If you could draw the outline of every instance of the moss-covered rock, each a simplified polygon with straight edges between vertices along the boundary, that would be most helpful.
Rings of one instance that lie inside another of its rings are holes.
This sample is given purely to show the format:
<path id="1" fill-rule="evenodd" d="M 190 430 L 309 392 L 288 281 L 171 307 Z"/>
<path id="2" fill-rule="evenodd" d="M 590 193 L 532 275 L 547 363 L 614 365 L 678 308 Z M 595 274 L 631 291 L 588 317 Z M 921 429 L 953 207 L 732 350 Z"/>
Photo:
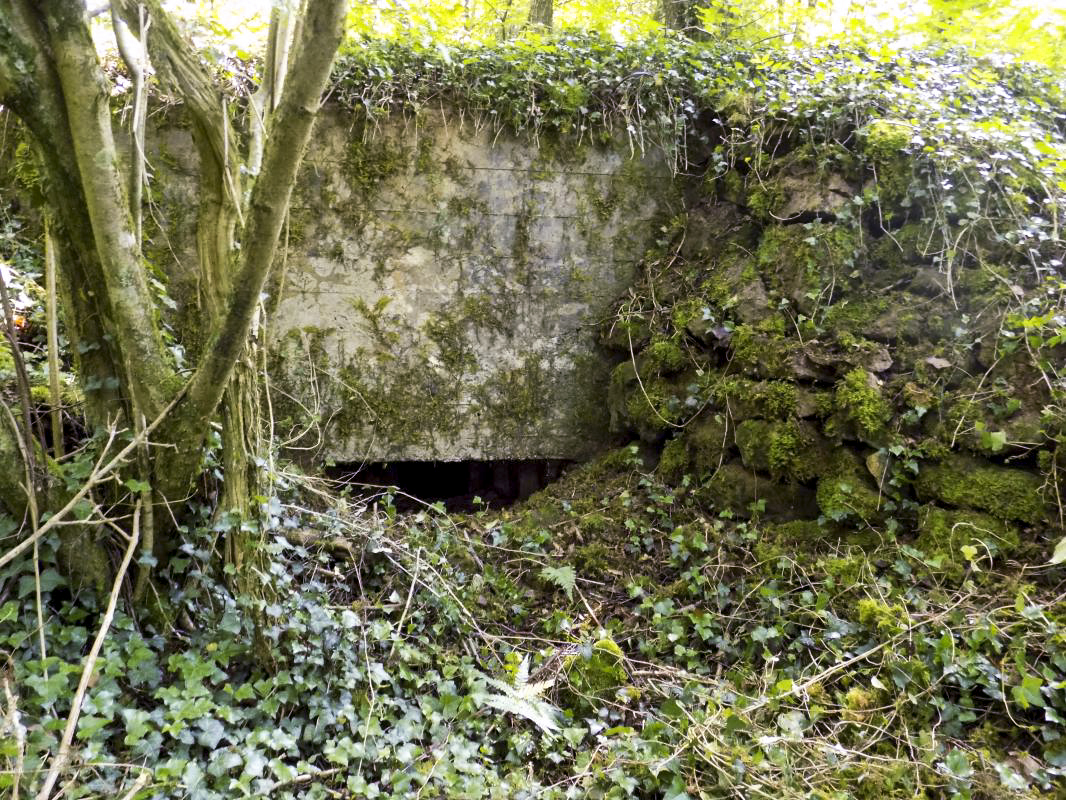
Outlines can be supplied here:
<path id="1" fill-rule="evenodd" d="M 758 378 L 778 379 L 795 377 L 795 369 L 796 357 L 801 348 L 800 344 L 794 340 L 785 336 L 781 330 L 768 329 L 764 325 L 757 326 L 744 324 L 739 326 L 734 330 L 731 340 L 731 364 L 735 369 L 748 376 Z"/>
<path id="2" fill-rule="evenodd" d="M 898 216 L 908 192 L 913 174 L 913 166 L 905 150 L 911 139 L 912 127 L 909 123 L 899 120 L 877 120 L 870 123 L 863 132 L 862 141 L 864 153 L 871 163 L 875 174 L 878 197 L 881 207 L 882 219 L 888 223 Z"/>
<path id="3" fill-rule="evenodd" d="M 848 372 L 836 386 L 834 402 L 837 416 L 833 421 L 833 434 L 857 438 L 872 444 L 882 444 L 886 434 L 886 427 L 892 416 L 892 409 L 882 394 L 881 383 L 878 378 L 871 373 L 861 369 L 855 369 Z"/>
<path id="4" fill-rule="evenodd" d="M 832 521 L 863 521 L 869 523 L 878 518 L 883 499 L 878 487 L 871 480 L 863 460 L 850 450 L 842 448 L 836 451 L 817 487 L 817 503 L 822 513 Z"/>
<path id="5" fill-rule="evenodd" d="M 676 339 L 659 336 L 652 339 L 642 352 L 638 360 L 642 375 L 648 372 L 656 374 L 670 374 L 681 370 L 687 362 L 685 354 Z"/>
<path id="6" fill-rule="evenodd" d="M 668 377 L 639 373 L 631 360 L 618 365 L 612 373 L 608 394 L 608 406 L 610 411 L 611 429 L 618 432 L 634 432 L 645 442 L 660 442 L 673 427 L 682 422 L 686 414 L 691 415 L 690 390 L 695 376 L 687 372 Z"/>
<path id="7" fill-rule="evenodd" d="M 738 251 L 729 256 L 721 256 L 702 287 L 702 293 L 719 313 L 744 323 L 755 324 L 775 316 L 777 312 L 771 307 L 767 291 L 756 268 L 754 260 L 747 251 Z"/>
<path id="8" fill-rule="evenodd" d="M 718 468 L 731 449 L 725 422 L 717 418 L 704 416 L 691 423 L 676 437 L 665 443 L 659 463 L 658 471 L 663 480 L 676 486 L 687 473 L 701 480 Z"/>
<path id="9" fill-rule="evenodd" d="M 818 520 L 810 519 L 801 519 L 769 524 L 764 527 L 766 537 L 774 540 L 783 545 L 795 547 L 802 547 L 821 542 L 828 538 L 828 530 Z"/>
<path id="10" fill-rule="evenodd" d="M 756 256 L 757 271 L 770 293 L 772 299 L 783 299 L 790 302 L 802 313 L 811 316 L 816 312 L 823 289 L 833 283 L 840 289 L 845 285 L 862 252 L 862 243 L 856 229 L 850 225 L 813 222 L 802 225 L 773 226 L 766 229 L 760 241 Z"/>
<path id="11" fill-rule="evenodd" d="M 745 517 L 754 514 L 771 521 L 783 521 L 815 518 L 818 512 L 814 491 L 800 484 L 776 482 L 745 468 L 742 463 L 735 461 L 723 465 L 697 493 L 698 497 L 720 510 L 728 510 Z"/>
<path id="12" fill-rule="evenodd" d="M 915 482 L 915 488 L 920 499 L 937 501 L 953 507 L 983 511 L 1000 520 L 1015 520 L 1031 524 L 1039 523 L 1046 515 L 1046 504 L 1041 492 L 1043 481 L 1038 475 L 1024 470 L 999 466 L 967 456 L 955 455 L 934 464 L 923 464 Z"/>
<path id="13" fill-rule="evenodd" d="M 916 546 L 928 555 L 945 557 L 950 561 L 962 561 L 961 547 L 968 545 L 978 546 L 982 556 L 992 553 L 1008 554 L 1017 549 L 1020 543 L 1020 535 L 1017 527 L 987 514 L 964 510 L 948 510 L 927 503 L 919 512 Z"/>
<path id="14" fill-rule="evenodd" d="M 757 471 L 766 472 L 779 479 L 803 482 L 815 477 L 824 467 L 824 459 L 827 454 L 826 444 L 813 425 L 795 420 L 775 421 L 752 419 L 741 422 L 736 429 L 735 438 L 744 466 Z"/>

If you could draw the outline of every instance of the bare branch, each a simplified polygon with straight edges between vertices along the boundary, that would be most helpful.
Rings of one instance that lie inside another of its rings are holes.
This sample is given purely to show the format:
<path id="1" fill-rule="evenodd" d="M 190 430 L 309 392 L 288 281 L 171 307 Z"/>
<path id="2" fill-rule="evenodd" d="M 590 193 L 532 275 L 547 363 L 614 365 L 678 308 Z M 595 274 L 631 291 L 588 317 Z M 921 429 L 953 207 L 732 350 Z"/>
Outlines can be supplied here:
<path id="1" fill-rule="evenodd" d="M 54 786 L 70 757 L 70 747 L 81 711 L 81 707 L 99 654 L 112 622 L 125 575 L 131 562 L 139 540 L 139 527 L 141 504 L 139 499 L 134 510 L 132 533 L 122 561 L 112 587 L 107 607 L 91 649 L 85 660 L 77 689 L 75 693 L 56 757 L 53 761 L 42 787 L 37 795 L 37 800 L 49 800 Z"/>

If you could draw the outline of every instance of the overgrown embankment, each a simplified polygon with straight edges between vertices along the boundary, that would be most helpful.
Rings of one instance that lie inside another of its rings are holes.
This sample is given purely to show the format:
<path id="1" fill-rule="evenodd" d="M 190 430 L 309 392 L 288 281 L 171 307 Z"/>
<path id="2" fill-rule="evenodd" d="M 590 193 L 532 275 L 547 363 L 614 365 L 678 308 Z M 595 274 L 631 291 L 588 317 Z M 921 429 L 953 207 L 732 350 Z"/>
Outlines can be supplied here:
<path id="1" fill-rule="evenodd" d="M 161 575 L 173 589 L 150 620 L 118 614 L 83 711 L 72 796 L 120 795 L 141 775 L 144 797 L 307 796 L 785 798 L 1036 797 L 1060 794 L 1066 763 L 1066 651 L 1063 571 L 1045 563 L 1061 533 L 1063 306 L 1062 282 L 1063 98 L 1061 88 L 1041 72 L 953 55 L 773 54 L 649 44 L 626 48 L 562 40 L 555 50 L 436 55 L 368 49 L 350 61 L 339 92 L 373 109 L 419 106 L 445 97 L 482 121 L 577 145 L 611 132 L 672 148 L 688 202 L 643 263 L 644 278 L 601 331 L 620 359 L 608 399 L 622 447 L 574 472 L 523 506 L 501 513 L 397 515 L 387 496 L 375 508 L 341 503 L 294 474 L 278 473 L 266 504 L 261 599 L 238 596 L 211 568 L 221 537 L 205 504 L 182 552 Z M 18 734 L 0 742 L 0 756 L 30 788 L 56 742 L 95 617 L 92 599 L 71 592 L 52 566 L 55 541 L 42 541 L 40 581 L 26 559 L 0 572 L 0 645 L 13 655 L 2 723 Z M 47 654 L 37 648 L 39 584 Z"/>
<path id="2" fill-rule="evenodd" d="M 820 527 L 792 523 L 789 535 L 807 537 L 853 528 L 920 527 L 927 540 L 952 550 L 959 529 L 988 531 L 980 540 L 993 552 L 1010 553 L 1023 540 L 1050 548 L 1058 540 L 1046 532 L 1062 525 L 1065 332 L 1061 223 L 1066 182 L 1062 84 L 1040 69 L 971 58 L 962 53 L 764 52 L 656 41 L 623 47 L 585 39 L 560 39 L 551 49 L 507 45 L 496 51 L 422 52 L 384 44 L 351 53 L 342 68 L 337 97 L 368 114 L 413 113 L 435 104 L 451 103 L 478 124 L 525 134 L 546 145 L 588 146 L 621 138 L 634 148 L 659 147 L 673 160 L 686 195 L 686 209 L 662 229 L 658 249 L 647 255 L 643 279 L 606 327 L 604 341 L 622 357 L 609 396 L 614 427 L 663 449 L 659 475 L 672 484 L 684 480 L 709 503 L 781 522 L 823 520 Z"/>

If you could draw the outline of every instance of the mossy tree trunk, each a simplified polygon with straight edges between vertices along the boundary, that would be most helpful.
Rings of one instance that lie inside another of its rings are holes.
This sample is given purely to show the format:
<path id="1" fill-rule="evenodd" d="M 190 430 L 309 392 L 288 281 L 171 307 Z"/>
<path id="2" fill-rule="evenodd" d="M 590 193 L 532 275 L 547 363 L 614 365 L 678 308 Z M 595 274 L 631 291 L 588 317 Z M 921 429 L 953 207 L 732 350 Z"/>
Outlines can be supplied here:
<path id="1" fill-rule="evenodd" d="M 661 0 L 661 10 L 663 25 L 672 30 L 693 34 L 698 28 L 699 22 L 697 11 L 699 4 L 696 0 Z"/>
<path id="2" fill-rule="evenodd" d="M 0 102 L 22 120 L 34 145 L 44 179 L 45 199 L 54 217 L 64 317 L 78 356 L 76 367 L 88 399 L 87 421 L 98 428 L 111 420 L 134 430 L 165 414 L 152 436 L 153 448 L 129 472 L 150 485 L 157 507 L 176 504 L 189 493 L 200 471 L 210 422 L 220 416 L 224 432 L 225 504 L 247 514 L 255 476 L 252 464 L 258 455 L 256 374 L 249 339 L 274 259 L 296 176 L 343 32 L 344 0 L 307 0 L 302 18 L 282 30 L 295 31 L 291 57 L 266 69 L 270 103 L 259 106 L 252 149 L 256 169 L 248 170 L 227 104 L 208 71 L 157 0 L 114 0 L 113 11 L 134 31 L 141 30 L 142 6 L 150 18 L 148 50 L 156 75 L 170 95 L 180 98 L 189 117 L 201 165 L 196 237 L 200 275 L 203 338 L 190 348 L 201 355 L 189 379 L 179 374 L 164 341 L 129 195 L 129 181 L 114 142 L 109 86 L 91 38 L 83 4 L 56 0 L 0 0 Z M 2 485 L 0 501 L 17 515 L 21 504 L 14 486 Z M 176 528 L 169 526 L 168 542 L 157 536 L 156 550 L 164 552 L 176 545 Z M 9 426 L 0 425 L 0 452 L 11 450 Z M 47 502 L 48 476 L 40 475 L 33 481 Z M 272 40 L 271 53 L 288 52 L 288 38 L 282 46 Z"/>
<path id="3" fill-rule="evenodd" d="M 553 21 L 553 0 L 532 0 L 530 7 L 528 20 L 530 25 L 541 25 L 551 29 Z"/>

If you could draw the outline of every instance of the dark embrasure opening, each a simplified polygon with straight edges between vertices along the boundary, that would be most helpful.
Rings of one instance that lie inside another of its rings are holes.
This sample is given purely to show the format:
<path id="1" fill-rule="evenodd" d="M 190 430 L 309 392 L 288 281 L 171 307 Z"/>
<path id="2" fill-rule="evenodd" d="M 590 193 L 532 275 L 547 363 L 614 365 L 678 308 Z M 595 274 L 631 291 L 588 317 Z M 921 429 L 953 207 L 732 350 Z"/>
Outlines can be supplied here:
<path id="1" fill-rule="evenodd" d="M 398 490 L 393 504 L 400 510 L 413 510 L 425 503 L 442 502 L 449 511 L 471 511 L 486 507 L 500 508 L 525 499 L 557 479 L 574 462 L 558 459 L 523 459 L 519 460 L 419 461 L 336 465 L 328 471 L 329 477 L 350 485 L 354 488 L 366 487 L 370 491 L 380 491 L 389 486 Z"/>

